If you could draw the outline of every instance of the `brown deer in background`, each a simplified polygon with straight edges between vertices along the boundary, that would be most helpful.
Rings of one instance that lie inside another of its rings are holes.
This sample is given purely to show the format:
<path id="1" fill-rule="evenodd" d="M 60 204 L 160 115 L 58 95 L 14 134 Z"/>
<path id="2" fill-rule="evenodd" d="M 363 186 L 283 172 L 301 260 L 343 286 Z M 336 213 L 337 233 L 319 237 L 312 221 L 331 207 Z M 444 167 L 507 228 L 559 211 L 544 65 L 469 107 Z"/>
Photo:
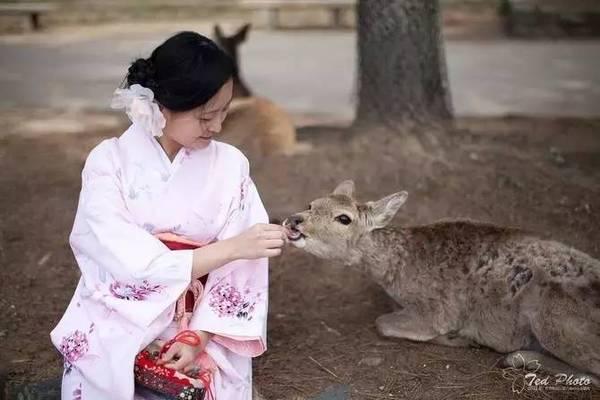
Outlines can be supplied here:
<path id="1" fill-rule="evenodd" d="M 221 48 L 231 56 L 235 64 L 233 79 L 234 86 L 233 93 L 233 99 L 228 116 L 225 120 L 219 139 L 240 148 L 251 159 L 277 154 L 290 155 L 310 149 L 307 144 L 298 144 L 296 137 L 296 130 L 290 115 L 284 110 L 273 102 L 266 98 L 253 95 L 240 74 L 238 46 L 246 40 L 251 24 L 246 24 L 231 36 L 226 36 L 218 24 L 214 26 L 214 34 L 216 41 Z"/>

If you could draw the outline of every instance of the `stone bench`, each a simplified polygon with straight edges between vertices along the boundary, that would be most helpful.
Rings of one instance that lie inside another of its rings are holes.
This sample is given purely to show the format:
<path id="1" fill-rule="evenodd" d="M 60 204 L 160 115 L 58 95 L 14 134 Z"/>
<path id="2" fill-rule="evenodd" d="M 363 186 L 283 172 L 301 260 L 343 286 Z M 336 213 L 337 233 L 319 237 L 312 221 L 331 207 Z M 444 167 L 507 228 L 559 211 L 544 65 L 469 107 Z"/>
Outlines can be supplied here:
<path id="1" fill-rule="evenodd" d="M 596 0 L 503 0 L 501 9 L 505 20 L 505 32 L 508 36 L 519 37 L 534 37 L 589 36 L 600 36 L 600 1 Z"/>
<path id="2" fill-rule="evenodd" d="M 51 3 L 0 3 L 0 15 L 17 16 L 21 16 L 26 17 L 30 28 L 34 30 L 39 30 L 41 27 L 40 20 L 40 16 L 56 9 L 56 5 Z"/>
<path id="3" fill-rule="evenodd" d="M 309 9 L 325 10 L 329 12 L 331 16 L 331 28 L 340 28 L 344 27 L 342 15 L 345 10 L 353 10 L 356 6 L 356 0 L 242 0 L 236 5 L 243 9 L 253 11 L 267 11 L 268 15 L 268 26 L 272 29 L 281 28 L 280 12 L 286 11 L 311 10 Z"/>

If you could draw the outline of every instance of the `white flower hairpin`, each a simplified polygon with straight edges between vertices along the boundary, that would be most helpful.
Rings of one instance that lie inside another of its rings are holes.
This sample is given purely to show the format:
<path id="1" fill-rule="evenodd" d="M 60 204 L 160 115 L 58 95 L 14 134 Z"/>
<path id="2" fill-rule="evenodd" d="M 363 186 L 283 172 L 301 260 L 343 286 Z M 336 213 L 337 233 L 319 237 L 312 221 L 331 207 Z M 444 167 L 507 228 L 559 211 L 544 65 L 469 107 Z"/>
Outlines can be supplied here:
<path id="1" fill-rule="evenodd" d="M 138 125 L 153 136 L 158 137 L 162 136 L 164 128 L 166 124 L 166 120 L 154 98 L 154 94 L 152 90 L 138 84 L 135 84 L 126 89 L 120 88 L 115 90 L 111 103 L 111 108 L 116 109 L 120 109 L 124 108 L 131 122 Z"/>

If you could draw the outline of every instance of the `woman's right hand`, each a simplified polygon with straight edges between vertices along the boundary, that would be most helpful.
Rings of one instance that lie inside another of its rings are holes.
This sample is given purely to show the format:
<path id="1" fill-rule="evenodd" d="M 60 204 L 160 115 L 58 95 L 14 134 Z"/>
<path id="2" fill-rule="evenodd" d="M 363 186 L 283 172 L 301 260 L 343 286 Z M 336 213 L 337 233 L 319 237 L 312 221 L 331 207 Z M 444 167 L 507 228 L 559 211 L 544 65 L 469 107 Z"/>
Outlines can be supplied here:
<path id="1" fill-rule="evenodd" d="M 287 229 L 279 225 L 269 224 L 256 224 L 239 235 L 223 240 L 195 249 L 193 254 L 192 275 L 192 279 L 197 279 L 230 262 L 240 259 L 256 259 L 281 255 L 282 247 L 287 243 Z"/>
<path id="2" fill-rule="evenodd" d="M 260 223 L 253 226 L 239 235 L 229 239 L 232 247 L 233 254 L 236 259 L 257 259 L 267 257 L 272 257 L 280 255 L 284 246 L 287 241 L 286 229 L 282 226 L 273 224 L 264 224 Z"/>

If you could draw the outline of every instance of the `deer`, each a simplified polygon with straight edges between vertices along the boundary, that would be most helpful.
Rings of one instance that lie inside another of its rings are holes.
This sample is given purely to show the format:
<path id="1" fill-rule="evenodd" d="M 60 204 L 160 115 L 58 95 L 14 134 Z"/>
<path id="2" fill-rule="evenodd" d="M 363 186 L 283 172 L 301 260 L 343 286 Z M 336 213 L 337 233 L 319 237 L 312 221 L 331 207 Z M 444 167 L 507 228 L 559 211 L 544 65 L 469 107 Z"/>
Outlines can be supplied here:
<path id="1" fill-rule="evenodd" d="M 468 220 L 443 220 L 428 225 L 401 227 L 390 223 L 407 199 L 407 191 L 399 191 L 375 201 L 360 202 L 355 199 L 353 181 L 343 181 L 329 195 L 312 201 L 307 210 L 289 216 L 283 223 L 287 230 L 290 245 L 323 259 L 338 261 L 367 275 L 390 296 L 397 309 L 374 319 L 377 331 L 381 336 L 456 347 L 484 346 L 504 354 L 501 366 L 519 368 L 542 367 L 545 371 L 576 376 L 585 383 L 598 385 L 600 373 L 600 261 L 574 248 L 556 241 L 543 239 L 525 230 Z"/>
<path id="2" fill-rule="evenodd" d="M 226 36 L 219 25 L 214 25 L 214 36 L 217 44 L 230 56 L 234 63 L 233 82 L 233 98 L 228 115 L 223 124 L 219 139 L 242 149 L 252 158 L 256 158 L 280 154 L 285 155 L 292 155 L 309 151 L 311 147 L 305 143 L 298 143 L 294 124 L 291 117 L 284 109 L 265 97 L 255 96 L 245 82 L 241 74 L 238 49 L 241 44 L 246 41 L 251 25 L 247 23 L 230 36 Z"/>

